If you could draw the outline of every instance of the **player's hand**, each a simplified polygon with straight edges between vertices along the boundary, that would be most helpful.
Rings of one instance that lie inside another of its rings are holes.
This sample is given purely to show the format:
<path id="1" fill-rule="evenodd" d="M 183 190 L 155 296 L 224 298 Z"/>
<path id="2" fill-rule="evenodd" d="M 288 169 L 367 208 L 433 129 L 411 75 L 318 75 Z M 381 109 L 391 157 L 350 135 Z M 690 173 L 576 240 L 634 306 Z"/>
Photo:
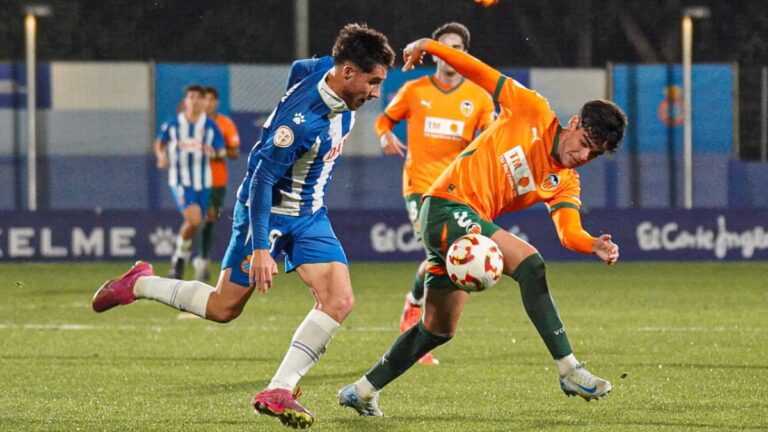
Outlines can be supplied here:
<path id="1" fill-rule="evenodd" d="M 408 71 L 414 69 L 415 65 L 421 65 L 423 62 L 423 58 L 426 51 L 427 44 L 432 39 L 422 38 L 407 45 L 403 52 L 403 57 L 405 64 L 402 69 L 404 71 Z"/>
<path id="2" fill-rule="evenodd" d="M 604 234 L 597 238 L 592 247 L 594 253 L 607 264 L 611 265 L 617 262 L 619 257 L 619 246 L 613 242 L 610 234 Z"/>
<path id="3" fill-rule="evenodd" d="M 249 282 L 251 287 L 256 287 L 258 292 L 265 293 L 271 288 L 273 276 L 278 273 L 277 265 L 267 249 L 258 249 L 253 251 L 250 263 L 249 276 Z"/>
<path id="4" fill-rule="evenodd" d="M 168 158 L 165 152 L 161 152 L 156 154 L 156 165 L 158 169 L 167 169 L 169 166 Z"/>
<path id="5" fill-rule="evenodd" d="M 390 132 L 385 132 L 380 138 L 380 144 L 384 153 L 388 155 L 393 155 L 398 154 L 401 156 L 405 156 L 406 147 L 397 137 L 394 133 Z"/>

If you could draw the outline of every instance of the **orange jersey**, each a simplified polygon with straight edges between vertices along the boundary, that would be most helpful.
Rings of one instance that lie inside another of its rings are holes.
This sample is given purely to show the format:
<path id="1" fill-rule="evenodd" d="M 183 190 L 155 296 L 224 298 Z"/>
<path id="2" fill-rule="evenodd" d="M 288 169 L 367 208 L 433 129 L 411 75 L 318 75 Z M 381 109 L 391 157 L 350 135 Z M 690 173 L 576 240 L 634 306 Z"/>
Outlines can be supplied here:
<path id="1" fill-rule="evenodd" d="M 225 115 L 221 114 L 216 114 L 215 121 L 221 132 L 225 143 L 225 147 L 230 148 L 237 148 L 241 145 L 238 131 L 232 119 Z M 227 185 L 227 169 L 226 158 L 218 160 L 211 160 L 210 164 L 212 175 L 212 187 L 222 187 Z"/>
<path id="2" fill-rule="evenodd" d="M 427 51 L 458 62 L 449 62 L 457 71 L 479 83 L 485 89 L 493 92 L 494 98 L 502 107 L 501 116 L 468 147 L 441 175 L 425 195 L 461 202 L 471 207 L 482 217 L 490 221 L 502 214 L 521 210 L 541 202 L 545 203 L 553 217 L 562 242 L 566 247 L 590 254 L 594 238 L 583 231 L 578 211 L 552 213 L 561 208 L 580 209 L 580 175 L 573 169 L 564 167 L 558 159 L 557 150 L 560 127 L 559 122 L 545 98 L 468 55 L 431 42 Z"/>
<path id="3" fill-rule="evenodd" d="M 394 125 L 404 119 L 407 120 L 407 153 L 403 174 L 403 196 L 426 192 L 435 180 L 475 136 L 476 132 L 485 129 L 493 120 L 495 114 L 492 99 L 488 93 L 472 82 L 464 79 L 454 88 L 446 89 L 437 82 L 434 76 L 427 76 L 407 82 L 396 94 L 377 123 L 376 127 L 378 136 L 391 130 Z"/>

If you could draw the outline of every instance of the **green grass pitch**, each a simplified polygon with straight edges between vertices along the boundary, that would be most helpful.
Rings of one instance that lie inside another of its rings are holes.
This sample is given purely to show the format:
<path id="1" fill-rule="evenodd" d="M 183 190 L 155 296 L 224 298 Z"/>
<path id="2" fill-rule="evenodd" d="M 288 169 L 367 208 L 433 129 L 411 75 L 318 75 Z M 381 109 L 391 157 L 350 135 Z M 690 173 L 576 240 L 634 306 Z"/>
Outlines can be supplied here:
<path id="1" fill-rule="evenodd" d="M 548 263 L 550 285 L 578 358 L 588 361 L 589 370 L 612 381 L 615 391 L 602 401 L 588 403 L 561 394 L 554 365 L 524 311 L 516 284 L 509 277 L 485 293 L 472 294 L 455 340 L 435 351 L 442 364 L 437 367 L 416 366 L 382 392 L 380 405 L 387 418 L 360 418 L 351 410 L 337 406 L 336 390 L 365 373 L 397 336 L 399 313 L 416 264 L 354 264 L 350 267 L 358 304 L 320 361 L 301 382 L 305 394 L 299 400 L 316 415 L 315 431 L 516 431 L 520 430 L 603 431 L 768 430 L 768 263 L 703 264 L 622 263 L 610 268 L 597 263 Z M 177 311 L 145 300 L 98 315 L 90 310 L 90 297 L 103 281 L 123 272 L 129 264 L 5 264 L 0 264 L 0 431 L 287 431 L 276 419 L 252 414 L 249 399 L 266 384 L 280 362 L 294 330 L 313 303 L 311 296 L 296 275 L 279 275 L 270 294 L 255 294 L 241 317 L 227 325 L 181 318 Z M 157 272 L 164 273 L 168 266 L 160 264 Z"/>

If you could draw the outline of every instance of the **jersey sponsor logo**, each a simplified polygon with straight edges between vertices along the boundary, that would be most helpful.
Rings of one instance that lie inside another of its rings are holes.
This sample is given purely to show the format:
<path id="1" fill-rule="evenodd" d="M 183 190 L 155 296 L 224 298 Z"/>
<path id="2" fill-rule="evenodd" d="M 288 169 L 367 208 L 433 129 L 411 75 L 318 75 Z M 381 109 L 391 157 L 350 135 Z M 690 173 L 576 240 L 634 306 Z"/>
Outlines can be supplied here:
<path id="1" fill-rule="evenodd" d="M 196 152 L 203 151 L 204 147 L 204 143 L 197 139 L 185 138 L 181 138 L 178 142 L 178 146 L 181 151 L 192 152 Z"/>
<path id="2" fill-rule="evenodd" d="M 465 100 L 461 102 L 460 109 L 461 113 L 466 117 L 470 117 L 474 110 L 474 106 L 472 102 L 468 100 Z"/>
<path id="3" fill-rule="evenodd" d="M 294 134 L 292 130 L 287 126 L 281 126 L 275 131 L 273 140 L 275 145 L 278 147 L 284 148 L 289 147 L 293 143 L 294 139 Z"/>
<path id="4" fill-rule="evenodd" d="M 461 139 L 466 122 L 430 116 L 426 116 L 424 124 L 424 135 L 433 137 L 453 139 Z"/>
<path id="5" fill-rule="evenodd" d="M 330 162 L 336 159 L 342 154 L 343 150 L 343 146 L 349 134 L 347 134 L 338 141 L 334 140 L 331 148 L 326 154 L 323 158 L 324 162 Z"/>
<path id="6" fill-rule="evenodd" d="M 550 191 L 556 189 L 560 183 L 560 177 L 556 174 L 550 174 L 542 181 L 541 185 L 541 189 L 546 191 Z"/>
<path id="7" fill-rule="evenodd" d="M 428 108 L 429 109 L 431 109 L 432 101 L 428 101 L 421 99 L 423 100 L 420 100 L 421 105 L 422 105 Z"/>
<path id="8" fill-rule="evenodd" d="M 530 167 L 522 147 L 518 145 L 502 154 L 500 158 L 506 172 L 507 178 L 511 185 L 516 191 L 517 195 L 522 195 L 526 193 L 535 191 L 536 187 L 533 178 Z"/>

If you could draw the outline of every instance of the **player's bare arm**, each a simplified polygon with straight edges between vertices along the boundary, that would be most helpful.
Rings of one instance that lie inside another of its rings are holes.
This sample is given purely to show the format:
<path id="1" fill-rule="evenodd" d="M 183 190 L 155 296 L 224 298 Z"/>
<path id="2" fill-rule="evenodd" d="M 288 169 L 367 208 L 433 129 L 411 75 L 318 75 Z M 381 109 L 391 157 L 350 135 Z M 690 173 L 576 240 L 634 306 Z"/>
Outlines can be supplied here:
<path id="1" fill-rule="evenodd" d="M 278 274 L 278 269 L 276 263 L 270 254 L 268 249 L 254 249 L 251 257 L 249 273 L 249 279 L 251 287 L 255 286 L 258 292 L 265 293 L 271 288 L 273 275 Z"/>
<path id="2" fill-rule="evenodd" d="M 169 166 L 168 158 L 166 152 L 164 143 L 159 139 L 155 141 L 154 147 L 156 159 L 156 165 L 158 169 L 167 169 Z"/>
<path id="3" fill-rule="evenodd" d="M 399 140 L 395 134 L 389 131 L 380 136 L 380 144 L 384 153 L 388 155 L 394 155 L 399 154 L 400 156 L 404 156 L 407 147 Z"/>

